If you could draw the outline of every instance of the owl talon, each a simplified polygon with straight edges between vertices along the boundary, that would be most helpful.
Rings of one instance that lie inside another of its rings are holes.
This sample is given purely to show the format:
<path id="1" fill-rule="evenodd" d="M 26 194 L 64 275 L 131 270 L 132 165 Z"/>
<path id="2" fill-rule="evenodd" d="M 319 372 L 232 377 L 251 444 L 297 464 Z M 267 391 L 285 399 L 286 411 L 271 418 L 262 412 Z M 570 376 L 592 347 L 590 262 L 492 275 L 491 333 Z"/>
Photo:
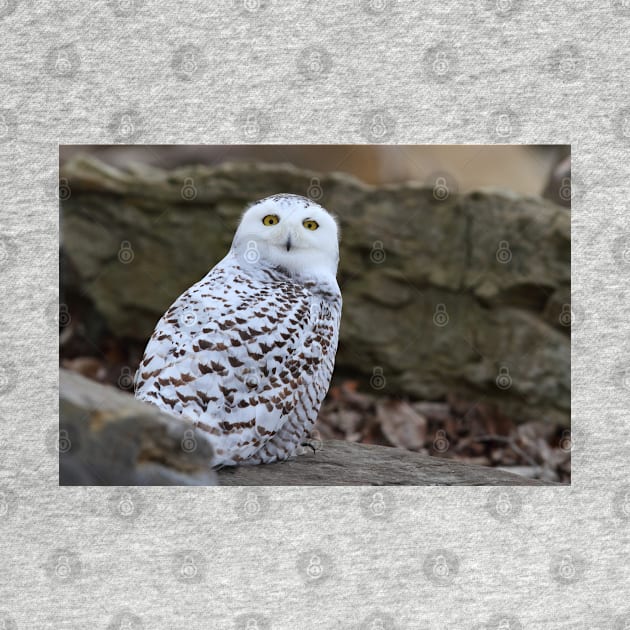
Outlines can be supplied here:
<path id="1" fill-rule="evenodd" d="M 312 449 L 314 454 L 318 451 L 317 450 L 311 442 L 304 442 L 299 445 L 302 447 L 308 447 Z"/>

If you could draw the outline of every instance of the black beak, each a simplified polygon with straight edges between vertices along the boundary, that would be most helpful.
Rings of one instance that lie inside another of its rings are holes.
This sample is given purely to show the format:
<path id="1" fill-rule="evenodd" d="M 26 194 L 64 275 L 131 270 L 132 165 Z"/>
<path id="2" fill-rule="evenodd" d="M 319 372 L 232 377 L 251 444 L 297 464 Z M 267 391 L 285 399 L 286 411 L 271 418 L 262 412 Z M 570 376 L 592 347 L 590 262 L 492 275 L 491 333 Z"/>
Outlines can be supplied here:
<path id="1" fill-rule="evenodd" d="M 286 248 L 287 252 L 290 251 L 291 247 L 291 237 L 289 236 L 286 242 Z"/>

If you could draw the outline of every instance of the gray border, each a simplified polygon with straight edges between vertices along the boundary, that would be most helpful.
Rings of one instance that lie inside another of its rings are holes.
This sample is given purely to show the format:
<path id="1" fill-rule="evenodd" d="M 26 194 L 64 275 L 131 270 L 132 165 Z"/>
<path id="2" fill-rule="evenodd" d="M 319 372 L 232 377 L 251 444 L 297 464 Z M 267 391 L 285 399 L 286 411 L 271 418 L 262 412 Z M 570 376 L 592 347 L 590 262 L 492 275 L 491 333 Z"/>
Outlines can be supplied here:
<path id="1" fill-rule="evenodd" d="M 628 148 L 630 141 L 627 34 L 630 18 L 627 3 L 480 1 L 452 10 L 448 4 L 367 0 L 339 4 L 245 0 L 175 6 L 135 0 L 60 5 L 9 0 L 0 5 L 3 39 L 0 184 L 4 193 L 2 208 L 2 359 L 0 499 L 1 618 L 7 628 L 169 628 L 248 627 L 273 628 L 383 627 L 388 628 L 625 628 L 630 620 L 626 600 L 630 487 L 627 482 L 628 340 L 623 336 L 628 316 Z M 391 518 L 378 524 L 362 511 L 364 489 L 280 489 L 264 497 L 265 512 L 253 520 L 241 516 L 247 490 L 138 488 L 133 520 L 112 509 L 112 490 L 57 488 L 57 463 L 48 443 L 56 421 L 57 355 L 49 305 L 58 295 L 57 143 L 130 141 L 116 123 L 126 114 L 132 121 L 134 143 L 309 142 L 478 143 L 573 143 L 573 169 L 582 187 L 573 210 L 573 290 L 583 321 L 573 340 L 574 474 L 572 488 L 510 490 L 511 518 L 497 518 L 492 509 L 495 488 L 389 488 Z M 370 122 L 376 114 L 383 123 L 376 138 Z M 179 570 L 191 558 L 197 572 Z M 321 569 L 308 572 L 315 555 Z"/>

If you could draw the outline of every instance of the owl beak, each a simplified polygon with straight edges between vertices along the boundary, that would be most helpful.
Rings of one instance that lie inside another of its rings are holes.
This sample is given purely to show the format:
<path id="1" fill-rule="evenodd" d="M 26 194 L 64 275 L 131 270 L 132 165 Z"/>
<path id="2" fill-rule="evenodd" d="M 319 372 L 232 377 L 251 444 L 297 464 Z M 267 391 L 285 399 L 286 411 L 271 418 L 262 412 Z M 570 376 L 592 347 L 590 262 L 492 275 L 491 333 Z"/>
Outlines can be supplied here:
<path id="1" fill-rule="evenodd" d="M 292 243 L 291 242 L 291 235 L 289 235 L 286 242 L 286 251 L 289 252 L 291 248 Z"/>

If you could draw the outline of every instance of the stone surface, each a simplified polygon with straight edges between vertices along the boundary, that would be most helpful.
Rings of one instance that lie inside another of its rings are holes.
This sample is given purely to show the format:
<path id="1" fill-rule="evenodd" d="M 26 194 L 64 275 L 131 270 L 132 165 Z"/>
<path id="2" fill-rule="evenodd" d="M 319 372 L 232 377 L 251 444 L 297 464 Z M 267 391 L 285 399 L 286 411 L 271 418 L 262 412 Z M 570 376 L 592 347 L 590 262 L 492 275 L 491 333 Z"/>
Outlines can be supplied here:
<path id="1" fill-rule="evenodd" d="M 450 393 L 497 405 L 501 411 L 519 421 L 537 419 L 566 425 L 570 424 L 570 218 L 567 210 L 546 200 L 490 191 L 460 195 L 410 184 L 373 188 L 343 174 L 322 174 L 283 165 L 233 163 L 216 166 L 194 166 L 167 171 L 144 167 L 125 172 L 93 160 L 77 158 L 64 166 L 61 173 L 70 190 L 62 204 L 63 248 L 72 273 L 65 292 L 85 291 L 115 334 L 145 341 L 161 315 L 181 292 L 202 277 L 226 252 L 245 204 L 274 193 L 287 192 L 305 195 L 317 191 L 318 201 L 338 216 L 343 231 L 339 279 L 345 300 L 336 373 L 360 379 L 363 387 L 419 399 L 439 399 Z"/>
<path id="2" fill-rule="evenodd" d="M 188 423 L 163 413 L 156 408 L 137 401 L 129 394 L 94 382 L 72 372 L 60 369 L 60 429 L 58 445 L 60 460 L 60 485 L 216 485 L 216 476 L 209 463 L 212 457 L 211 446 Z"/>
<path id="3" fill-rule="evenodd" d="M 315 452 L 309 451 L 293 460 L 281 463 L 251 467 L 226 468 L 219 471 L 219 485 L 333 485 L 337 486 L 352 485 L 466 485 L 470 486 L 483 485 L 499 486 L 504 485 L 556 485 L 492 468 L 466 464 L 459 462 L 415 453 L 404 449 L 331 440 L 323 442 L 322 449 Z"/>
<path id="4" fill-rule="evenodd" d="M 60 373 L 60 485 L 217 485 L 217 474 L 211 469 L 212 449 L 202 436 L 197 434 L 185 420 L 163 413 L 152 406 L 136 400 L 129 394 L 94 382 L 64 369 Z M 299 456 L 295 460 L 279 464 L 225 468 L 218 471 L 218 485 L 546 485 L 541 482 L 494 469 L 464 464 L 417 454 L 401 449 L 336 441 L 325 442 L 320 450 Z"/>

